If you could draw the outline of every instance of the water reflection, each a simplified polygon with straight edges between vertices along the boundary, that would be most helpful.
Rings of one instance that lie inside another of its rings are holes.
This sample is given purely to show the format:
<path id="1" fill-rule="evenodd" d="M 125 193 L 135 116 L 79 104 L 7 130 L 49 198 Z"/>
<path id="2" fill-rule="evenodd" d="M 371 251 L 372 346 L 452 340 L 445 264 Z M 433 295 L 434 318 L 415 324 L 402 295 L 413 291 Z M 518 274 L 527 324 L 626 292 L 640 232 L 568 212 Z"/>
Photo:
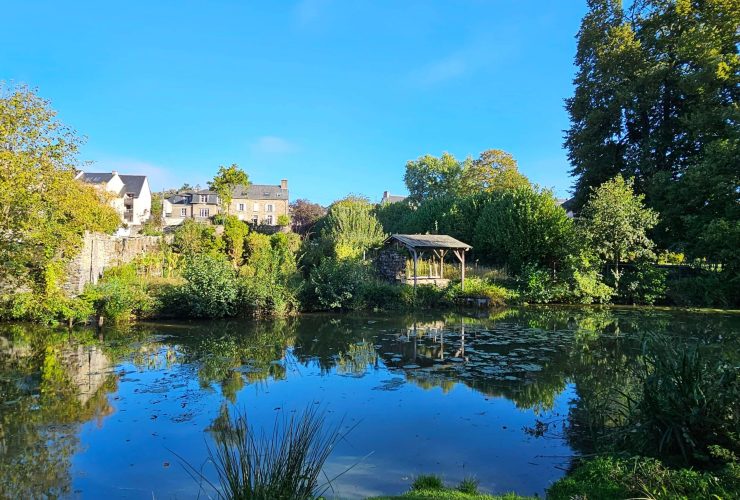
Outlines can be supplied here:
<path id="1" fill-rule="evenodd" d="M 643 334 L 664 333 L 740 360 L 740 317 L 730 315 L 623 309 L 529 308 L 501 311 L 485 316 L 348 316 L 314 315 L 283 321 L 257 323 L 244 321 L 141 325 L 122 331 L 108 331 L 103 339 L 85 330 L 72 332 L 20 325 L 0 329 L 0 483 L 10 497 L 67 496 L 78 490 L 85 496 L 119 495 L 134 482 L 137 494 L 197 496 L 197 488 L 182 470 L 168 465 L 175 451 L 200 464 L 206 455 L 204 440 L 234 404 L 245 407 L 257 422 L 272 423 L 276 411 L 292 411 L 317 402 L 356 429 L 328 466 L 336 471 L 371 452 L 375 453 L 335 485 L 344 497 L 397 492 L 407 488 L 410 475 L 437 471 L 453 481 L 474 473 L 488 490 L 540 493 L 558 476 L 569 455 L 590 450 L 594 434 L 618 423 L 619 411 L 633 388 Z"/>

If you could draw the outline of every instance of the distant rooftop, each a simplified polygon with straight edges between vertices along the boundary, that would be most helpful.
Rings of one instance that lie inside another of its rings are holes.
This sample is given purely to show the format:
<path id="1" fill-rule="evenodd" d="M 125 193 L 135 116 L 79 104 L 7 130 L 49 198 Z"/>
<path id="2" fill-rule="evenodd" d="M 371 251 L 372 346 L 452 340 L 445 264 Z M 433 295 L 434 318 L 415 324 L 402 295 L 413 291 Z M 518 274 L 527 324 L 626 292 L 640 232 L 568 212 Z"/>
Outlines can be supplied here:
<path id="1" fill-rule="evenodd" d="M 137 199 L 140 195 L 147 178 L 145 175 L 123 175 L 119 174 L 115 171 L 102 173 L 98 172 L 82 172 L 76 177 L 86 183 L 95 184 L 107 184 L 117 174 L 123 183 L 123 188 L 117 193 L 120 196 L 126 193 L 133 193 Z"/>

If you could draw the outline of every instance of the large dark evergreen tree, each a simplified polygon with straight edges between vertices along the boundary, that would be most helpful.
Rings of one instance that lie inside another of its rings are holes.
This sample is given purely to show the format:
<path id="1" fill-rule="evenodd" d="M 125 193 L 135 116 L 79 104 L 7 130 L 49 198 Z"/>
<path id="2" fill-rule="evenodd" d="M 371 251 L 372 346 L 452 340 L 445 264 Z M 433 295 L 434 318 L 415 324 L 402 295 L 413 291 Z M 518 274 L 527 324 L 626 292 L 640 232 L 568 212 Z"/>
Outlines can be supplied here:
<path id="1" fill-rule="evenodd" d="M 635 177 L 635 187 L 646 195 L 646 203 L 662 215 L 655 236 L 662 246 L 685 249 L 691 256 L 704 257 L 731 265 L 739 254 L 724 248 L 740 235 L 740 159 L 739 54 L 740 0 L 637 0 L 625 11 L 620 0 L 589 0 L 589 13 L 584 17 L 578 37 L 576 89 L 574 96 L 565 102 L 572 122 L 565 141 L 575 178 L 575 204 L 578 209 L 586 202 L 591 189 L 620 173 L 626 177 Z M 728 237 L 723 245 L 716 236 L 720 228 Z"/>

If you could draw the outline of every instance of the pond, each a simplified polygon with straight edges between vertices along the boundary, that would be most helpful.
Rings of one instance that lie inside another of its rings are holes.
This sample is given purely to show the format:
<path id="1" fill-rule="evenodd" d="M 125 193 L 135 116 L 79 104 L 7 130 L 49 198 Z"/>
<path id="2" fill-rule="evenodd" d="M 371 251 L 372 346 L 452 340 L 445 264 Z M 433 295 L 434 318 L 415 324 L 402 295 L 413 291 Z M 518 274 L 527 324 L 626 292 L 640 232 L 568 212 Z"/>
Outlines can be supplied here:
<path id="1" fill-rule="evenodd" d="M 588 433 L 580 418 L 629 385 L 644 334 L 662 334 L 740 359 L 740 315 L 659 310 L 538 307 L 504 310 L 478 317 L 463 314 L 431 315 L 312 315 L 276 322 L 228 321 L 138 325 L 105 331 L 52 329 L 26 325 L 0 325 L 0 490 L 9 497 L 58 496 L 72 498 L 196 498 L 200 487 L 181 464 L 184 460 L 215 480 L 213 466 L 206 463 L 213 426 L 226 415 L 244 410 L 254 426 L 269 431 L 277 419 L 316 405 L 327 415 L 327 421 L 348 432 L 328 461 L 325 473 L 334 480 L 328 497 L 352 498 L 399 493 L 409 488 L 415 474 L 438 473 L 451 483 L 473 475 L 485 491 L 543 495 L 547 486 L 564 474 L 573 456 L 588 452 Z"/>

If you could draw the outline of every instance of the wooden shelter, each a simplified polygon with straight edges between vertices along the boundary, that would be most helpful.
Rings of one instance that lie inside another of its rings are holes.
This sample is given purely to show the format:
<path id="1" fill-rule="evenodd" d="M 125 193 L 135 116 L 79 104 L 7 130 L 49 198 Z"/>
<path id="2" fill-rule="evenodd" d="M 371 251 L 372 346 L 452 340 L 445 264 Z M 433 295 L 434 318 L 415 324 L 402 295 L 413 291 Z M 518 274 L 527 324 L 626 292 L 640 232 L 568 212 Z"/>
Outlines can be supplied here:
<path id="1" fill-rule="evenodd" d="M 444 277 L 444 258 L 449 251 L 457 258 L 461 266 L 461 286 L 464 291 L 465 277 L 465 253 L 473 247 L 456 239 L 448 235 L 410 234 L 394 234 L 385 240 L 385 245 L 391 245 L 395 244 L 408 250 L 412 257 L 413 261 L 413 273 L 414 287 L 416 287 L 418 279 L 417 267 L 419 258 L 423 258 L 425 253 L 431 256 L 432 261 L 438 261 L 440 278 Z"/>

